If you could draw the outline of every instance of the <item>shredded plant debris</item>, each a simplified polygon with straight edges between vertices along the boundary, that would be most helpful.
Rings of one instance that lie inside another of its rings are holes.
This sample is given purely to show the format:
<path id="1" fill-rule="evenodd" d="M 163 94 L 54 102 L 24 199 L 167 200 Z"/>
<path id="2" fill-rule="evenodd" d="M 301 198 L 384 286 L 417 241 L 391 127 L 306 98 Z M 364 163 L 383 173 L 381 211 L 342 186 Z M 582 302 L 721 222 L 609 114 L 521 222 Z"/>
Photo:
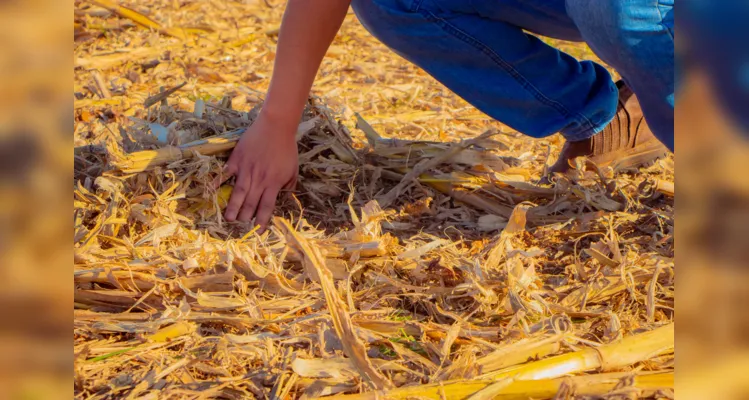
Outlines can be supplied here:
<path id="1" fill-rule="evenodd" d="M 216 190 L 212 185 L 241 133 L 256 120 L 268 84 L 282 8 L 265 2 L 124 1 L 76 1 L 74 228 L 74 309 L 75 394 L 77 398 L 351 398 L 514 399 L 673 398 L 674 319 L 673 161 L 670 157 L 638 171 L 617 171 L 616 167 L 577 169 L 540 184 L 562 139 L 530 140 L 492 121 L 368 36 L 352 14 L 348 17 L 322 68 L 297 132 L 300 166 L 298 188 L 281 196 L 272 227 L 261 235 L 251 224 L 229 223 L 221 216 L 232 189 L 231 180 Z"/>

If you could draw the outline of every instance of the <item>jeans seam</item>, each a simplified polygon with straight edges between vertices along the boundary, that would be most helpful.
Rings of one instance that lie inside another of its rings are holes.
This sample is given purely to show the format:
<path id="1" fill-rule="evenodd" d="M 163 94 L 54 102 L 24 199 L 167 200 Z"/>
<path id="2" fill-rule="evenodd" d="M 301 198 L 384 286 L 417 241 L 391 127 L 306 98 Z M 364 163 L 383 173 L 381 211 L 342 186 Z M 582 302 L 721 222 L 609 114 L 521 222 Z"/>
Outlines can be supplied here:
<path id="1" fill-rule="evenodd" d="M 421 6 L 421 5 L 424 0 L 413 0 L 412 4 L 411 5 L 411 12 L 417 12 Z"/>
<path id="2" fill-rule="evenodd" d="M 675 42 L 674 33 L 663 21 L 665 19 L 660 7 L 660 2 L 656 0 L 656 8 L 658 12 L 660 20 L 660 24 L 668 33 L 673 43 L 674 40 Z"/>
<path id="3" fill-rule="evenodd" d="M 594 132 L 597 127 L 584 115 L 577 113 L 577 117 L 560 103 L 544 95 L 507 62 L 485 44 L 436 15 L 429 10 L 417 10 L 428 20 L 435 22 L 448 33 L 479 50 L 487 56 L 504 70 L 534 97 L 542 103 L 554 109 L 566 118 L 573 118 L 579 122 L 582 122 L 580 128 L 584 131 L 589 131 Z M 417 0 L 413 3 L 420 5 L 423 0 Z M 573 136 L 581 136 L 581 134 L 577 134 Z"/>

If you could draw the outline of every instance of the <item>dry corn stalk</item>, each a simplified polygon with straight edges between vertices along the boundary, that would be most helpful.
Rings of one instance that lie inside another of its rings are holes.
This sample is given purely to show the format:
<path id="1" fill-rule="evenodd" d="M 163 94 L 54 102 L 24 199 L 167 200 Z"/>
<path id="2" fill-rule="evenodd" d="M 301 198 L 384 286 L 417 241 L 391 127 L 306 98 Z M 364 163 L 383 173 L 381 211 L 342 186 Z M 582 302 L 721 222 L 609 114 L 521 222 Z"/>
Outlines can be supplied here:
<path id="1" fill-rule="evenodd" d="M 565 385 L 574 386 L 576 395 L 604 395 L 610 393 L 621 386 L 622 381 L 631 380 L 629 387 L 637 391 L 643 396 L 651 396 L 657 392 L 673 390 L 674 386 L 674 372 L 663 372 L 662 373 L 633 375 L 629 373 L 611 373 L 529 381 L 515 380 L 493 392 L 493 398 L 497 400 L 512 400 L 547 399 L 551 398 Z M 397 389 L 385 392 L 374 392 L 352 395 L 342 395 L 326 397 L 331 400 L 369 400 L 386 399 L 390 400 L 418 398 L 422 399 L 449 400 L 465 399 L 489 387 L 498 381 L 505 384 L 506 380 L 466 380 L 441 384 L 416 386 Z"/>
<path id="2" fill-rule="evenodd" d="M 156 31 L 181 39 L 185 39 L 186 37 L 184 30 L 177 28 L 163 28 L 159 23 L 136 11 L 126 7 L 121 6 L 110 0 L 91 0 L 93 3 L 105 8 L 122 17 L 126 18 L 143 27 L 156 30 Z"/>
<path id="3" fill-rule="evenodd" d="M 405 175 L 401 181 L 386 194 L 379 199 L 380 204 L 384 207 L 388 207 L 412 181 L 416 179 L 423 173 L 440 165 L 448 161 L 465 149 L 496 134 L 496 132 L 490 130 L 475 138 L 455 144 L 446 150 L 427 160 L 425 160 L 418 164 Z"/>
<path id="4" fill-rule="evenodd" d="M 674 322 L 666 325 L 647 332 L 625 338 L 618 342 L 601 346 L 596 348 L 590 348 L 545 359 L 485 375 L 486 378 L 499 379 L 510 377 L 520 380 L 527 380 L 551 378 L 598 369 L 609 371 L 628 366 L 674 350 Z"/>
<path id="5" fill-rule="evenodd" d="M 619 342 L 594 348 L 590 348 L 528 363 L 483 375 L 476 381 L 457 381 L 396 389 L 381 393 L 342 397 L 348 399 L 375 399 L 379 394 L 391 399 L 403 399 L 414 397 L 440 398 L 441 391 L 448 398 L 462 398 L 485 388 L 495 382 L 510 379 L 516 380 L 506 388 L 522 385 L 524 381 L 531 381 L 548 380 L 567 375 L 598 369 L 609 371 L 625 367 L 661 354 L 673 351 L 674 343 L 674 324 L 670 323 L 654 330 L 625 338 Z M 527 392 L 525 398 L 537 397 Z M 533 385 L 523 385 L 527 388 L 533 387 Z"/>
<path id="6" fill-rule="evenodd" d="M 655 186 L 655 190 L 666 195 L 670 197 L 674 197 L 675 191 L 675 187 L 674 182 L 666 181 L 667 180 L 657 179 Z"/>
<path id="7" fill-rule="evenodd" d="M 560 349 L 560 342 L 563 338 L 562 334 L 544 338 L 527 341 L 521 341 L 505 347 L 483 357 L 476 361 L 483 373 L 487 373 L 495 371 L 511 366 L 523 363 L 530 359 L 538 359 L 548 355 L 557 353 Z"/>
<path id="8" fill-rule="evenodd" d="M 660 193 L 671 198 L 673 198 L 675 194 L 675 185 L 673 181 L 663 179 L 655 178 L 644 180 L 640 185 L 638 190 L 646 196 L 654 194 L 656 192 Z"/>
<path id="9" fill-rule="evenodd" d="M 225 134 L 195 141 L 179 146 L 167 146 L 154 150 L 145 150 L 132 153 L 126 155 L 118 154 L 117 151 L 110 151 L 114 156 L 112 162 L 113 165 L 125 173 L 135 173 L 147 171 L 157 167 L 162 166 L 178 161 L 193 158 L 196 154 L 207 155 L 213 155 L 222 153 L 232 149 L 236 144 L 244 130 L 242 129 L 229 132 Z"/>
<path id="10" fill-rule="evenodd" d="M 298 234 L 288 221 L 278 218 L 273 221 L 286 232 L 289 242 L 293 245 L 304 255 L 303 262 L 308 273 L 313 280 L 318 282 L 322 287 L 332 320 L 337 334 L 342 343 L 345 353 L 364 379 L 374 389 L 379 390 L 392 387 L 391 382 L 376 370 L 367 356 L 365 346 L 361 342 L 353 328 L 351 320 L 333 282 L 333 277 L 317 247 L 310 244 L 305 238 Z"/>

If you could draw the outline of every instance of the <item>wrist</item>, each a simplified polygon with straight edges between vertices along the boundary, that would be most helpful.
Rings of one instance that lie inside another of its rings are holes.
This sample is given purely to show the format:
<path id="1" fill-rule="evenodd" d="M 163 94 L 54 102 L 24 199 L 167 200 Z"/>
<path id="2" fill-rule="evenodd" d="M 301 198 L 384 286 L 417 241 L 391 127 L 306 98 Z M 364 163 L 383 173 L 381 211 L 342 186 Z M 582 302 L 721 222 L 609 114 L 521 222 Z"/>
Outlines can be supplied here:
<path id="1" fill-rule="evenodd" d="M 275 134 L 279 134 L 287 136 L 294 136 L 295 133 L 301 118 L 301 113 L 296 113 L 289 110 L 282 109 L 278 109 L 264 105 L 259 114 L 256 123 L 260 122 L 272 126 Z"/>

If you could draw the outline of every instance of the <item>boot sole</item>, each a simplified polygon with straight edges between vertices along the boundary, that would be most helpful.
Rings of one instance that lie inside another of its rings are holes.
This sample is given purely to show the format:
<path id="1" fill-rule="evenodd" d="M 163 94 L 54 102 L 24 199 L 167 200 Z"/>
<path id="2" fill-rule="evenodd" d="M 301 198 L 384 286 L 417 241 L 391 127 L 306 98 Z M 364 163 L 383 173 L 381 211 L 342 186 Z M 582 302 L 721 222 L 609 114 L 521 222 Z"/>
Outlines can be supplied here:
<path id="1" fill-rule="evenodd" d="M 588 159 L 600 167 L 605 167 L 610 166 L 615 171 L 619 171 L 636 168 L 647 165 L 663 157 L 668 153 L 668 149 L 656 139 L 652 139 L 631 148 L 617 150 L 598 156 Z"/>

